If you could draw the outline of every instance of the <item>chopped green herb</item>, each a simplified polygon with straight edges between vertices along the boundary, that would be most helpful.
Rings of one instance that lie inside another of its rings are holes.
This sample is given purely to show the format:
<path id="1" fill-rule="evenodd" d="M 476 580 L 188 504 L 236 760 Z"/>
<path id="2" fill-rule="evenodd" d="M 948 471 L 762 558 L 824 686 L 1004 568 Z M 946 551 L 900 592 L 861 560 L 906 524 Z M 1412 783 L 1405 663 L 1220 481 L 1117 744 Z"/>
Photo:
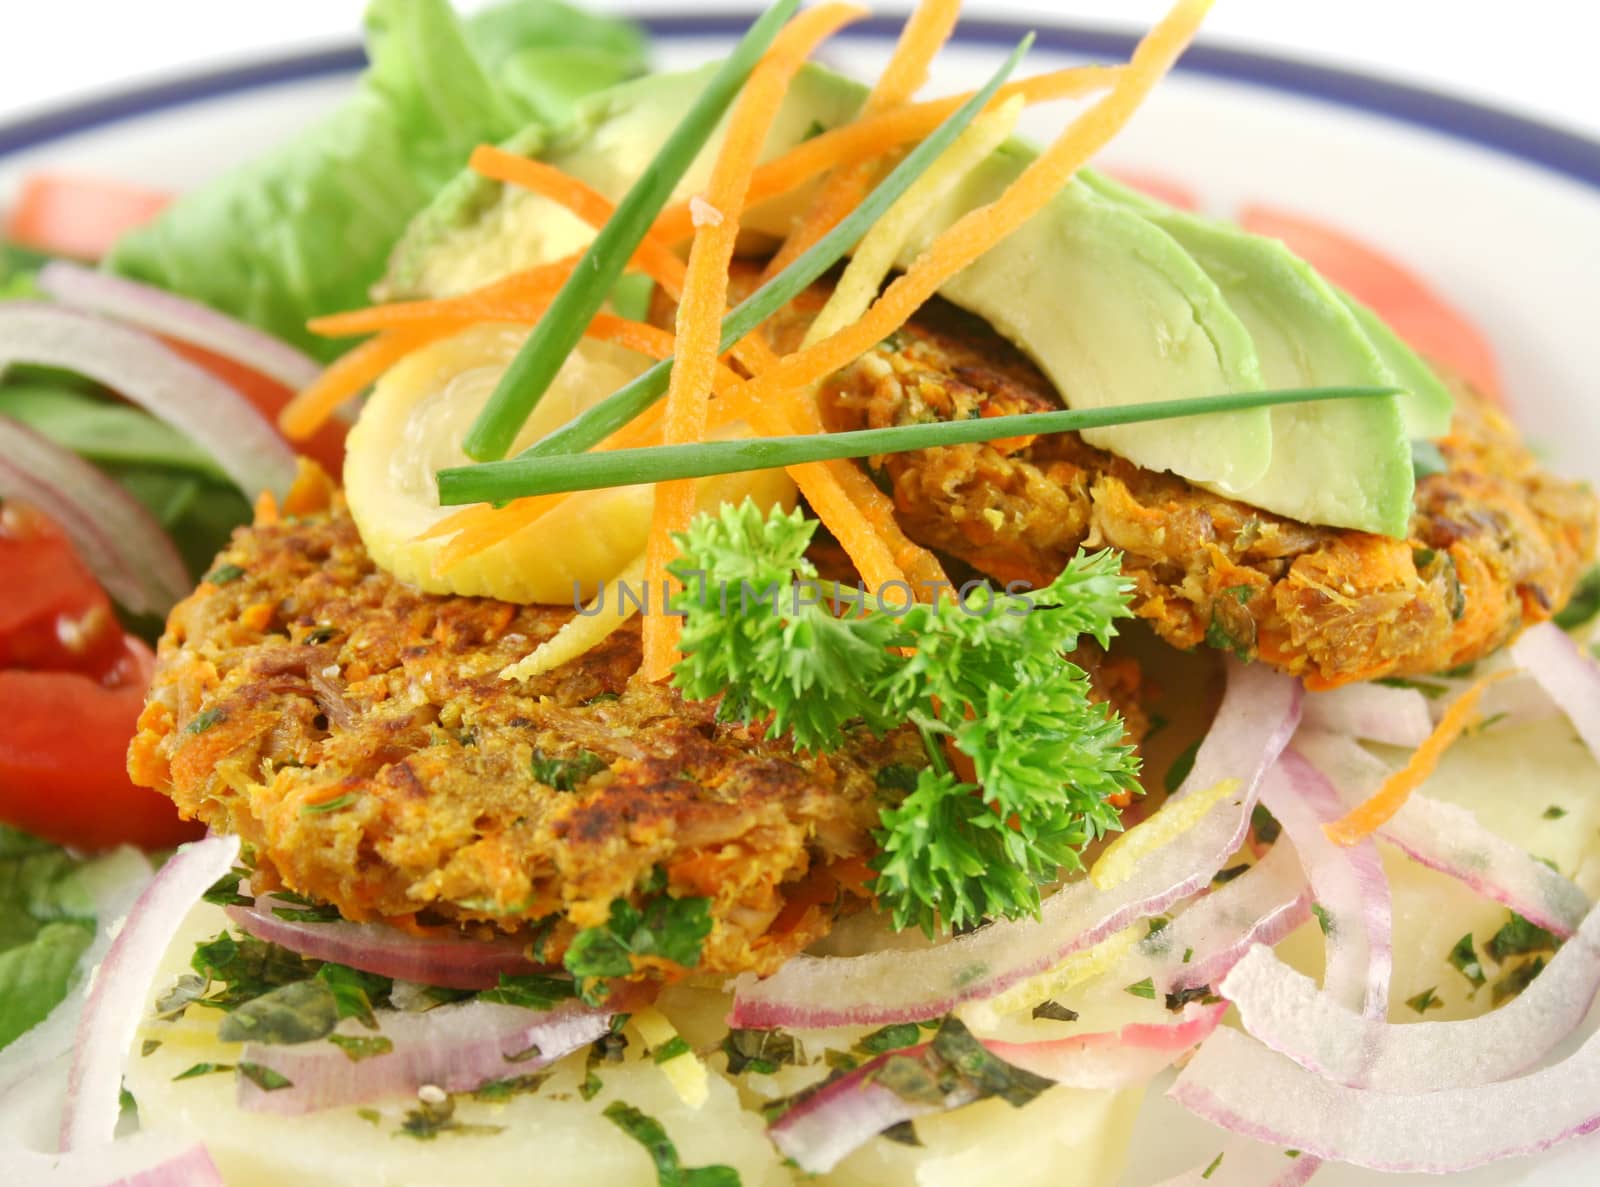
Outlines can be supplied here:
<path id="1" fill-rule="evenodd" d="M 243 895 L 239 888 L 245 872 L 238 870 L 234 870 L 217 881 L 202 897 L 206 902 L 221 906 L 240 905 L 250 906 L 254 901 L 252 897 Z"/>
<path id="2" fill-rule="evenodd" d="M 1547 820 L 1560 820 L 1568 814 L 1566 809 L 1557 805 L 1549 805 L 1542 814 L 1542 817 Z"/>
<path id="3" fill-rule="evenodd" d="M 1231 627 L 1214 614 L 1207 628 L 1205 643 L 1214 649 L 1231 653 L 1241 661 L 1248 662 L 1252 659 L 1255 651 L 1255 626 L 1253 618 Z M 1245 631 L 1237 635 L 1236 631 Z"/>
<path id="4" fill-rule="evenodd" d="M 748 1071 L 760 1074 L 774 1074 L 781 1065 L 794 1065 L 801 1062 L 799 1046 L 792 1035 L 777 1029 L 733 1029 L 724 1037 L 721 1048 L 727 1057 L 728 1074 L 738 1075 Z"/>
<path id="5" fill-rule="evenodd" d="M 1192 771 L 1201 741 L 1197 739 L 1183 749 L 1173 760 L 1166 772 L 1163 782 L 1164 790 L 1170 794 L 1176 793 Z"/>
<path id="6" fill-rule="evenodd" d="M 209 572 L 202 577 L 202 582 L 220 586 L 236 581 L 245 575 L 245 570 L 236 564 L 224 563 Z"/>
<path id="7" fill-rule="evenodd" d="M 1194 949 L 1191 947 L 1186 947 L 1181 960 L 1182 963 L 1187 964 L 1191 962 L 1194 954 Z"/>
<path id="8" fill-rule="evenodd" d="M 406 1113 L 397 1132 L 399 1136 L 405 1136 L 420 1140 L 433 1140 L 445 1133 L 462 1136 L 487 1135 L 503 1132 L 504 1126 L 463 1123 L 455 1119 L 455 1100 L 446 1096 L 442 1101 L 419 1100 L 417 1107 Z"/>
<path id="9" fill-rule="evenodd" d="M 921 1028 L 915 1022 L 888 1025 L 864 1036 L 856 1045 L 857 1049 L 869 1054 L 881 1054 L 914 1046 L 921 1042 Z"/>
<path id="10" fill-rule="evenodd" d="M 1448 694 L 1451 690 L 1449 686 L 1436 682 L 1397 677 L 1384 677 L 1374 682 L 1387 687 L 1400 688 L 1416 691 L 1429 700 L 1436 700 Z"/>
<path id="11" fill-rule="evenodd" d="M 1268 809 L 1258 803 L 1252 810 L 1251 827 L 1257 841 L 1265 845 L 1275 844 L 1281 832 L 1281 825 Z"/>
<path id="12" fill-rule="evenodd" d="M 351 1036 L 334 1034 L 327 1037 L 335 1045 L 353 1062 L 358 1062 L 371 1057 L 389 1054 L 393 1051 L 393 1042 L 385 1036 Z"/>
<path id="13" fill-rule="evenodd" d="M 1324 936 L 1331 936 L 1335 929 L 1335 922 L 1330 912 L 1319 903 L 1312 903 L 1311 910 Z"/>
<path id="14" fill-rule="evenodd" d="M 696 1168 L 686 1168 L 682 1166 L 675 1146 L 660 1123 L 632 1106 L 620 1101 L 614 1101 L 605 1108 L 603 1115 L 626 1134 L 644 1147 L 655 1164 L 658 1187 L 740 1187 L 740 1177 L 733 1168 L 719 1165 Z"/>
<path id="15" fill-rule="evenodd" d="M 919 768 L 906 764 L 896 764 L 885 765 L 877 771 L 875 778 L 876 786 L 880 789 L 908 793 L 915 790 L 919 777 Z"/>
<path id="16" fill-rule="evenodd" d="M 1193 986 L 1178 989 L 1165 995 L 1165 1006 L 1169 1011 L 1178 1012 L 1191 1002 L 1197 1001 L 1203 1004 L 1214 1004 L 1221 1000 L 1215 995 L 1210 986 Z"/>
<path id="17" fill-rule="evenodd" d="M 1600 615 L 1600 565 L 1595 565 L 1586 571 L 1579 581 L 1568 603 L 1553 616 L 1553 621 L 1562 629 L 1573 630 L 1585 625 Z"/>
<path id="18" fill-rule="evenodd" d="M 236 938 L 225 930 L 212 940 L 197 944 L 190 966 L 218 991 L 194 999 L 194 1004 L 229 1010 L 288 984 L 305 980 L 315 974 L 319 965 L 277 945 L 247 936 Z"/>
<path id="19" fill-rule="evenodd" d="M 606 761 L 588 750 L 580 750 L 576 756 L 569 758 L 547 756 L 543 751 L 535 748 L 532 754 L 531 765 L 532 774 L 535 780 L 558 791 L 571 792 L 596 775 L 609 768 Z"/>
<path id="20" fill-rule="evenodd" d="M 545 1011 L 577 995 L 577 986 L 572 980 L 540 974 L 512 975 L 501 973 L 498 979 L 498 986 L 479 995 L 482 1000 L 518 1006 L 532 1010 Z"/>
<path id="21" fill-rule="evenodd" d="M 149 1039 L 144 1039 L 141 1045 L 141 1057 L 148 1057 L 161 1047 L 161 1040 Z"/>
<path id="22" fill-rule="evenodd" d="M 1486 949 L 1490 957 L 1498 963 L 1503 963 L 1512 957 L 1539 952 L 1554 952 L 1561 944 L 1555 935 L 1514 912 L 1510 912 L 1508 920 L 1487 943 Z"/>
<path id="23" fill-rule="evenodd" d="M 692 1053 L 691 1049 L 687 1041 L 680 1035 L 675 1035 L 652 1052 L 652 1061 L 656 1064 L 663 1064 Z"/>
<path id="24" fill-rule="evenodd" d="M 237 1065 L 237 1072 L 244 1076 L 262 1090 L 269 1092 L 292 1087 L 292 1081 L 270 1068 L 253 1062 L 243 1061 Z"/>
<path id="25" fill-rule="evenodd" d="M 238 1005 L 222 1021 L 217 1032 L 220 1040 L 227 1042 L 255 1042 L 267 1044 L 299 1044 L 324 1038 L 331 1034 L 339 1021 L 338 1001 L 329 986 L 321 979 L 313 978 L 282 986 Z"/>
<path id="26" fill-rule="evenodd" d="M 376 1029 L 378 1025 L 374 1013 L 374 1006 L 389 1006 L 393 983 L 389 978 L 328 962 L 317 971 L 316 979 L 324 984 L 334 997 L 340 1019 L 354 1019 L 368 1029 Z"/>
<path id="27" fill-rule="evenodd" d="M 600 1078 L 592 1067 L 587 1072 L 584 1080 L 579 1088 L 580 1097 L 585 1101 L 590 1101 L 602 1090 L 603 1084 Z"/>
<path id="28" fill-rule="evenodd" d="M 234 1070 L 234 1065 L 230 1064 L 213 1062 L 201 1062 L 192 1065 L 171 1078 L 174 1082 L 201 1077 L 207 1075 L 225 1072 Z"/>
<path id="29" fill-rule="evenodd" d="M 1142 980 L 1126 987 L 1125 991 L 1131 995 L 1149 1000 L 1155 1000 L 1156 993 L 1152 978 L 1147 977 Z"/>
<path id="30" fill-rule="evenodd" d="M 202 733 L 226 719 L 226 714 L 223 708 L 219 706 L 214 706 L 195 715 L 185 726 L 184 733 L 192 735 Z"/>
<path id="31" fill-rule="evenodd" d="M 1031 1012 L 1031 1018 L 1036 1019 L 1044 1019 L 1065 1022 L 1074 1022 L 1078 1020 L 1079 1016 L 1078 1012 L 1060 1004 L 1053 999 L 1047 999 L 1034 1007 Z"/>
<path id="32" fill-rule="evenodd" d="M 330 625 L 318 625 L 304 637 L 304 642 L 309 645 L 320 645 L 331 641 L 338 633 L 336 628 Z"/>
<path id="33" fill-rule="evenodd" d="M 1150 918 L 1147 922 L 1148 929 L 1146 938 L 1157 935 L 1172 923 L 1169 917 L 1163 915 Z"/>
<path id="34" fill-rule="evenodd" d="M 912 1147 L 921 1147 L 923 1143 L 917 1134 L 913 1120 L 906 1120 L 890 1126 L 882 1131 L 879 1136 L 895 1143 Z"/>
<path id="35" fill-rule="evenodd" d="M 1248 584 L 1224 588 L 1221 592 L 1227 596 L 1232 596 L 1240 605 L 1246 605 L 1252 600 L 1258 591 L 1256 587 Z"/>
<path id="36" fill-rule="evenodd" d="M 1436 987 L 1431 987 L 1406 1000 L 1405 1004 L 1421 1016 L 1431 1009 L 1439 1009 L 1444 1007 L 1444 1002 L 1436 996 Z"/>
<path id="37" fill-rule="evenodd" d="M 592 1043 L 587 1058 L 590 1067 L 600 1063 L 619 1063 L 623 1062 L 629 1041 L 619 1028 L 615 1027 Z"/>
<path id="38" fill-rule="evenodd" d="M 1221 885 L 1231 881 L 1245 873 L 1251 868 L 1249 863 L 1241 863 L 1234 866 L 1225 868 L 1218 871 L 1213 875 L 1213 883 Z"/>
<path id="39" fill-rule="evenodd" d="M 472 1099 L 489 1102 L 500 1102 L 517 1096 L 533 1094 L 539 1091 L 550 1076 L 550 1072 L 538 1072 L 525 1075 L 490 1081 L 480 1085 L 471 1092 Z"/>
<path id="40" fill-rule="evenodd" d="M 301 815 L 312 815 L 332 813 L 340 810 L 356 802 L 357 797 L 355 793 L 351 792 L 339 795 L 324 801 L 313 803 L 302 804 L 299 810 Z"/>
<path id="41" fill-rule="evenodd" d="M 373 1125 L 379 1125 L 381 1122 L 381 1115 L 378 1110 L 366 1107 L 362 1107 L 355 1110 L 357 1116 L 361 1119 Z"/>
<path id="42" fill-rule="evenodd" d="M 578 980 L 579 996 L 592 1005 L 600 1004 L 607 979 L 632 973 L 634 957 L 652 957 L 671 961 L 687 969 L 698 964 L 702 943 L 711 930 L 710 901 L 701 897 L 673 898 L 663 893 L 650 898 L 641 909 L 622 899 L 613 900 L 606 925 L 582 929 L 576 934 L 563 957 L 564 967 Z"/>
<path id="43" fill-rule="evenodd" d="M 1023 1107 L 1052 1085 L 1049 1080 L 1009 1064 L 990 1053 L 954 1016 L 943 1019 L 929 1046 L 917 1054 L 891 1053 L 872 1074 L 873 1079 L 909 1101 L 942 1105 L 952 1098 L 975 1100 L 998 1096 L 1014 1107 Z"/>
<path id="44" fill-rule="evenodd" d="M 200 1000 L 208 989 L 208 982 L 206 978 L 192 974 L 185 974 L 180 976 L 171 988 L 155 1002 L 155 1012 L 158 1018 L 168 1020 L 182 1015 L 190 1005 Z"/>
<path id="45" fill-rule="evenodd" d="M 1204 1180 L 1209 1180 L 1221 1165 L 1223 1161 L 1225 1152 L 1220 1152 L 1212 1161 L 1202 1173 L 1201 1178 Z"/>
<path id="46" fill-rule="evenodd" d="M 1449 964 L 1464 976 L 1473 986 L 1475 991 L 1486 983 L 1486 976 L 1480 959 L 1477 954 L 1471 933 L 1467 933 L 1454 945 L 1447 958 Z"/>
<path id="47" fill-rule="evenodd" d="M 1514 967 L 1494 984 L 1491 991 L 1492 1003 L 1496 1006 L 1523 992 L 1547 965 L 1542 956 L 1520 963 Z"/>

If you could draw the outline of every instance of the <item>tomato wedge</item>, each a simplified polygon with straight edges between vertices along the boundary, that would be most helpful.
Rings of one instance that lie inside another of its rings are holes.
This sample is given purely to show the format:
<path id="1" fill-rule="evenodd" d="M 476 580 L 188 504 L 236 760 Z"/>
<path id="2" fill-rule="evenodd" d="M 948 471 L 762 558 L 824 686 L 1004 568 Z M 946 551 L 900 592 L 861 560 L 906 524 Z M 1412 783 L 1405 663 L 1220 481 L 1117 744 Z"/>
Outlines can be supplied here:
<path id="1" fill-rule="evenodd" d="M 49 254 L 96 260 L 107 254 L 122 234 L 152 220 L 171 200 L 171 195 L 120 182 L 56 173 L 36 173 L 24 179 L 17 199 L 4 224 L 4 237 L 16 243 Z"/>
<path id="2" fill-rule="evenodd" d="M 1479 391 L 1503 403 L 1501 382 L 1494 352 L 1484 335 L 1462 314 L 1406 268 L 1345 233 L 1319 222 L 1271 207 L 1252 204 L 1241 211 L 1239 221 L 1247 231 L 1279 239 L 1331 281 L 1374 310 L 1409 345 L 1428 360 L 1468 382 Z"/>
<path id="3" fill-rule="evenodd" d="M 163 341 L 173 350 L 235 388 L 276 427 L 278 414 L 295 393 L 289 388 L 243 364 L 200 347 L 163 336 Z M 348 423 L 336 416 L 325 421 L 308 440 L 290 442 L 297 451 L 315 460 L 336 481 L 341 480 Z"/>
<path id="4" fill-rule="evenodd" d="M 126 750 L 142 707 L 155 658 L 143 642 L 126 637 L 122 657 L 102 681 L 76 672 L 0 671 L 0 790 L 0 818 L 49 841 L 95 851 L 127 842 L 148 849 L 168 847 L 202 834 L 202 825 L 180 820 L 174 804 L 160 793 L 133 785 L 126 771 Z"/>
<path id="5" fill-rule="evenodd" d="M 0 572 L 4 572 L 6 592 L 0 599 L 0 667 L 76 671 L 98 679 L 123 657 L 122 633 L 109 599 L 79 558 L 64 532 L 43 513 L 15 499 L 0 505 Z"/>

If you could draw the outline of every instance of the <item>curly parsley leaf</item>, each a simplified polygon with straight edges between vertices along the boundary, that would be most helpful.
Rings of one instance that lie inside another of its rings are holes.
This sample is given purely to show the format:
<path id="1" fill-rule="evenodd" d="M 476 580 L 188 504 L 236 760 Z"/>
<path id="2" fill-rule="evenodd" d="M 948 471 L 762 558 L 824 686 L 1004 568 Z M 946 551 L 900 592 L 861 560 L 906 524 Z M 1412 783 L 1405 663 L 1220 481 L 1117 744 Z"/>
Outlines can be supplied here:
<path id="1" fill-rule="evenodd" d="M 836 749 L 852 725 L 881 733 L 908 721 L 921 731 L 931 766 L 920 771 L 900 801 L 882 810 L 874 890 L 898 927 L 963 928 L 996 916 L 1012 918 L 1039 911 L 1039 888 L 1079 865 L 1079 850 L 1120 825 L 1112 798 L 1136 790 L 1138 762 L 1115 712 L 1091 700 L 1088 674 L 1064 658 L 1086 636 L 1108 645 L 1117 619 L 1130 616 L 1127 585 L 1116 553 L 1079 554 L 1048 587 L 1026 595 L 988 591 L 911 606 L 899 617 L 879 611 L 841 617 L 799 593 L 817 574 L 804 555 L 815 526 L 798 512 L 765 514 L 749 502 L 698 518 L 678 540 L 681 555 L 671 569 L 686 587 L 673 604 L 685 619 L 675 683 L 690 698 L 720 697 L 723 718 L 768 724 L 769 737 L 789 733 L 798 749 Z M 948 769 L 946 741 L 971 760 L 977 782 L 965 782 Z"/>

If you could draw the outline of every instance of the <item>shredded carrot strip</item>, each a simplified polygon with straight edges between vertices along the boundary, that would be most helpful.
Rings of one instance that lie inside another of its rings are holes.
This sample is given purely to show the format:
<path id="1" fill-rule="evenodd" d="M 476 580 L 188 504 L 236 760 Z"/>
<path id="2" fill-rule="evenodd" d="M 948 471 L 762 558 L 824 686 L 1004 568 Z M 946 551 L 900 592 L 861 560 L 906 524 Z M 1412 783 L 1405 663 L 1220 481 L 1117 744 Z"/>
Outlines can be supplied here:
<path id="1" fill-rule="evenodd" d="M 479 145 L 469 158 L 469 167 L 482 176 L 521 187 L 566 207 L 573 214 L 596 229 L 604 226 L 616 212 L 613 202 L 586 183 L 544 162 L 512 154 L 491 145 Z M 683 261 L 658 237 L 646 233 L 636 252 L 646 271 L 659 283 L 674 293 L 681 289 L 685 272 Z"/>
<path id="2" fill-rule="evenodd" d="M 892 56 L 864 103 L 858 118 L 867 118 L 901 106 L 926 83 L 929 66 L 950 35 L 959 16 L 960 0 L 923 0 L 907 20 Z M 871 159 L 843 165 L 828 177 L 806 213 L 768 263 L 764 275 L 775 276 L 837 224 L 862 200 L 882 159 Z"/>
<path id="3" fill-rule="evenodd" d="M 1212 0 L 1179 0 L 1166 17 L 1143 39 L 1109 93 L 1072 122 L 1062 135 L 1034 161 L 1001 196 L 987 205 L 973 209 L 937 237 L 857 322 L 815 345 L 783 358 L 778 365 L 746 383 L 752 400 L 759 401 L 804 388 L 855 360 L 906 322 L 948 280 L 1040 210 L 1060 191 L 1081 165 L 1120 130 L 1191 39 Z"/>
<path id="4" fill-rule="evenodd" d="M 677 319 L 677 351 L 666 401 L 664 439 L 669 445 L 704 440 L 732 258 L 750 180 L 773 120 L 792 77 L 819 42 L 844 25 L 866 15 L 864 8 L 831 2 L 805 11 L 786 24 L 747 82 L 734 107 L 703 201 L 716 213 L 701 225 L 694 238 Z M 658 485 L 647 547 L 646 588 L 667 589 L 666 567 L 674 551 L 673 534 L 686 530 L 696 508 L 696 481 L 689 478 Z M 679 618 L 657 613 L 644 619 L 641 676 L 650 681 L 665 680 L 678 660 Z"/>
<path id="5" fill-rule="evenodd" d="M 290 440 L 302 440 L 310 436 L 344 403 L 358 394 L 407 354 L 460 328 L 460 323 L 439 322 L 388 331 L 361 344 L 334 362 L 309 386 L 297 394 L 281 411 L 278 419 L 279 427 Z"/>
<path id="6" fill-rule="evenodd" d="M 1324 826 L 1325 833 L 1336 844 L 1346 846 L 1355 844 L 1378 830 L 1402 808 L 1412 794 L 1434 771 L 1443 755 L 1477 717 L 1478 704 L 1489 685 L 1510 673 L 1501 671 L 1477 681 L 1449 707 L 1430 736 L 1415 750 L 1405 766 L 1391 775 L 1375 793 L 1341 818 Z"/>
<path id="7" fill-rule="evenodd" d="M 754 173 L 745 206 L 749 208 L 794 189 L 828 170 L 879 157 L 907 144 L 924 139 L 971 97 L 973 91 L 934 100 L 907 105 L 825 131 L 761 166 Z M 997 91 L 990 110 L 1018 94 L 1029 104 L 1079 97 L 1111 87 L 1125 67 L 1086 66 L 1068 68 L 1007 84 Z M 676 243 L 693 234 L 692 216 L 685 202 L 665 208 L 651 230 L 663 242 Z"/>
<path id="8" fill-rule="evenodd" d="M 345 337 L 447 319 L 483 318 L 485 310 L 497 310 L 507 302 L 541 300 L 548 303 L 576 266 L 579 256 L 573 255 L 557 261 L 508 275 L 481 287 L 451 297 L 386 304 L 328 315 L 307 321 L 310 332 L 327 337 Z"/>

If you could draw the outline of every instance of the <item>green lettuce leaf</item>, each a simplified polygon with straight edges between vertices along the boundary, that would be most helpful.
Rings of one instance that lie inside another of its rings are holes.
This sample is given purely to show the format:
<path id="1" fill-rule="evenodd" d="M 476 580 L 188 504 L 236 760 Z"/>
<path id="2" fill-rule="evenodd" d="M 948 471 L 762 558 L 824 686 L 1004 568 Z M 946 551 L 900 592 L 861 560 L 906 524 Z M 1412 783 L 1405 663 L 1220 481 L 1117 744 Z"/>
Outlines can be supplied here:
<path id="1" fill-rule="evenodd" d="M 642 42 L 632 27 L 548 0 L 513 0 L 462 22 L 444 0 L 373 0 L 367 15 L 370 65 L 357 93 L 326 118 L 277 149 L 178 200 L 151 225 L 122 239 L 108 262 L 114 271 L 208 303 L 276 334 L 326 360 L 348 345 L 308 335 L 303 323 L 312 316 L 367 303 L 367 290 L 381 275 L 389 252 L 408 222 L 462 166 L 477 143 L 502 141 L 528 126 L 564 117 L 574 99 L 643 69 Z"/>
<path id="2" fill-rule="evenodd" d="M 71 986 L 79 958 L 94 937 L 93 903 L 76 876 L 83 864 L 51 844 L 0 826 L 0 1048 L 44 1018 Z"/>

